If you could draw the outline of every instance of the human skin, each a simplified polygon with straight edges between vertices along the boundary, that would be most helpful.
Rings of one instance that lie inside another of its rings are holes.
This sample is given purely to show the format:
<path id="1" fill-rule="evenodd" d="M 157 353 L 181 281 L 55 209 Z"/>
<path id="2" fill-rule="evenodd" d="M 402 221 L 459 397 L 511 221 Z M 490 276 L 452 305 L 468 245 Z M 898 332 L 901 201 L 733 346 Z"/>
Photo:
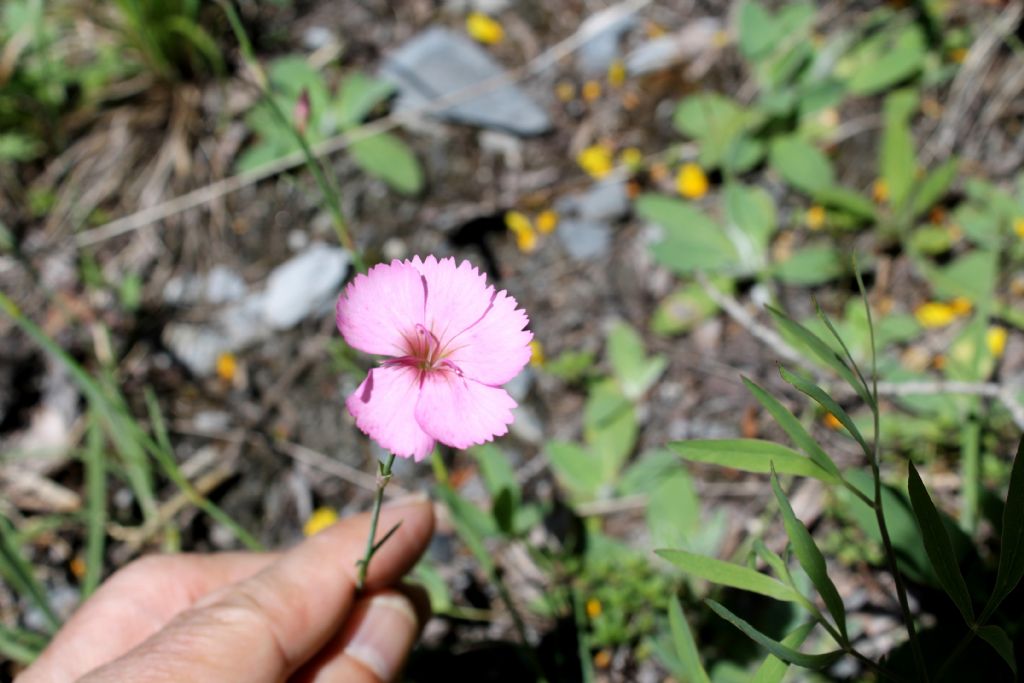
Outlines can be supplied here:
<path id="1" fill-rule="evenodd" d="M 386 530 L 401 522 L 401 526 L 372 558 L 364 592 L 356 591 L 357 561 L 364 554 L 370 523 L 368 513 L 346 519 L 282 553 L 230 553 L 207 555 L 155 555 L 142 558 L 117 572 L 74 614 L 35 663 L 15 680 L 19 683 L 53 683 L 79 680 L 89 683 L 123 682 L 162 683 L 166 681 L 219 682 L 384 683 L 396 678 L 430 610 L 421 591 L 397 584 L 425 550 L 434 529 L 432 504 L 422 499 L 383 508 L 379 527 Z"/>

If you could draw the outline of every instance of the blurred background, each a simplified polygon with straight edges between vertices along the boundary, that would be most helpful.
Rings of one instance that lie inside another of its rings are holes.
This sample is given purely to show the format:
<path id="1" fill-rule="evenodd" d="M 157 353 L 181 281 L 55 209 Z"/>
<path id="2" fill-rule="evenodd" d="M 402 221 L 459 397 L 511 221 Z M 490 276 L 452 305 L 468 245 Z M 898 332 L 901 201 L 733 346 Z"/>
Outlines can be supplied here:
<path id="1" fill-rule="evenodd" d="M 818 410 L 778 376 L 779 362 L 830 382 L 843 406 L 870 431 L 871 413 L 763 310 L 770 303 L 821 333 L 820 304 L 862 367 L 871 368 L 872 339 L 851 256 L 867 282 L 881 384 L 883 473 L 904 482 L 910 457 L 956 527 L 984 544 L 998 525 L 990 498 L 1006 487 L 1010 453 L 1024 422 L 1024 134 L 1024 4 L 1011 0 L 848 2 L 769 1 L 299 0 L 4 0 L 0 13 L 0 515 L 0 678 L 11 678 L 99 580 L 146 551 L 209 551 L 288 544 L 337 516 L 369 509 L 379 449 L 358 431 L 342 405 L 374 361 L 346 347 L 334 327 L 333 301 L 358 264 L 429 254 L 469 259 L 527 310 L 536 339 L 532 364 L 508 388 L 520 404 L 510 435 L 487 447 L 397 463 L 388 495 L 428 489 L 439 501 L 439 533 L 414 578 L 427 585 L 436 611 L 407 679 L 533 680 L 516 643 L 527 637 L 551 680 L 687 681 L 666 612 L 678 595 L 714 681 L 750 681 L 764 654 L 701 604 L 709 594 L 728 604 L 731 594 L 685 574 L 650 551 L 669 546 L 742 562 L 756 540 L 780 551 L 785 542 L 766 477 L 679 458 L 678 442 L 719 438 L 785 438 L 741 380 L 746 376 L 780 398 L 843 468 L 864 468 L 863 456 L 832 413 Z M 850 506 L 849 493 L 808 478 L 791 491 L 792 505 L 830 557 L 829 570 L 852 613 L 864 653 L 900 657 L 904 634 L 871 520 Z M 786 604 L 733 596 L 732 606 L 777 638 L 797 624 Z M 912 598 L 936 624 L 952 613 L 922 571 L 912 579 Z M 844 660 L 822 673 L 788 672 L 789 680 L 863 680 L 858 661 Z M 914 526 L 899 529 L 905 556 L 921 558 Z M 997 659 L 988 681 L 1011 675 Z"/>

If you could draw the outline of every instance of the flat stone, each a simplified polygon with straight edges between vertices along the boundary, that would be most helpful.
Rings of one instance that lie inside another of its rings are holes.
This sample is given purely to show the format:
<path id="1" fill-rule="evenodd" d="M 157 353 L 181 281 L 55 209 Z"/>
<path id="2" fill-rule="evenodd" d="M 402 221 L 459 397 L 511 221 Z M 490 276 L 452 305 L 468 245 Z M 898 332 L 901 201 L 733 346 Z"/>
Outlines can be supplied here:
<path id="1" fill-rule="evenodd" d="M 219 264 L 203 275 L 195 275 L 189 274 L 172 277 L 164 287 L 163 298 L 166 303 L 178 305 L 201 303 L 215 305 L 241 300 L 247 293 L 247 286 L 243 278 L 228 267 Z"/>
<path id="2" fill-rule="evenodd" d="M 346 250 L 320 243 L 315 243 L 299 254 L 274 269 L 268 279 L 262 303 L 263 318 L 270 327 L 277 330 L 289 329 L 313 313 L 330 308 L 349 269 L 350 255 Z"/>
<path id="3" fill-rule="evenodd" d="M 561 242 L 571 258 L 576 261 L 587 261 L 599 258 L 607 254 L 610 248 L 612 231 L 607 223 L 585 219 L 563 219 L 558 226 L 557 233 Z"/>
<path id="4" fill-rule="evenodd" d="M 565 196 L 558 199 L 555 204 L 555 209 L 561 216 L 573 216 L 588 220 L 614 222 L 626 216 L 631 206 L 626 179 L 616 179 L 597 182 L 584 192 Z"/>
<path id="5" fill-rule="evenodd" d="M 681 63 L 696 60 L 707 54 L 714 54 L 715 42 L 723 27 L 722 21 L 712 18 L 705 18 L 690 22 L 680 31 L 655 38 L 640 45 L 629 53 L 625 59 L 625 65 L 628 75 L 637 76 L 673 67 Z"/>
<path id="6" fill-rule="evenodd" d="M 504 77 L 504 69 L 481 47 L 464 36 L 440 27 L 431 27 L 414 37 L 387 58 L 381 68 L 381 77 L 394 83 L 398 91 L 395 112 L 419 108 L 439 98 L 446 97 L 470 87 Z M 550 117 L 518 87 L 507 82 L 485 92 L 432 114 L 445 120 L 485 128 L 501 130 L 523 136 L 539 135 L 551 129 Z"/>
<path id="7" fill-rule="evenodd" d="M 611 65 L 620 54 L 622 37 L 624 33 L 635 26 L 637 22 L 635 14 L 619 5 L 614 5 L 588 17 L 579 27 L 578 34 L 583 41 L 576 55 L 576 64 L 581 74 L 587 77 L 604 76 Z"/>

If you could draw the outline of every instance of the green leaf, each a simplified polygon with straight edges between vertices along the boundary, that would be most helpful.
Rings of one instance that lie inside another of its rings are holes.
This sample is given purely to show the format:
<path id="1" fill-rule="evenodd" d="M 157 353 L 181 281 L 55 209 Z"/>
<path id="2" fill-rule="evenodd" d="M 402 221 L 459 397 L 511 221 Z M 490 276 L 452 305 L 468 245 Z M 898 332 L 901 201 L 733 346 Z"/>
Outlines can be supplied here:
<path id="1" fill-rule="evenodd" d="M 605 483 L 613 480 L 631 453 L 636 443 L 637 435 L 636 411 L 633 403 L 624 396 L 614 380 L 607 379 L 595 383 L 590 390 L 583 411 L 583 423 L 584 439 L 590 451 L 596 458 L 595 464 Z"/>
<path id="2" fill-rule="evenodd" d="M 815 200 L 826 206 L 835 208 L 848 213 L 859 219 L 867 221 L 874 220 L 876 216 L 875 205 L 867 198 L 857 192 L 837 185 L 833 185 L 819 190 L 814 193 Z"/>
<path id="3" fill-rule="evenodd" d="M 886 98 L 884 108 L 884 125 L 880 149 L 880 164 L 879 175 L 887 185 L 890 204 L 898 210 L 902 208 L 915 181 L 917 165 L 914 143 L 910 128 L 909 117 L 918 100 L 916 92 L 905 90 L 892 93 Z"/>
<path id="4" fill-rule="evenodd" d="M 710 297 L 699 282 L 691 282 L 676 289 L 659 302 L 652 316 L 650 324 L 651 331 L 660 336 L 673 336 L 689 331 L 696 325 L 715 313 L 719 307 Z M 733 280 L 722 276 L 711 277 L 712 282 L 722 291 L 731 293 L 734 288 Z"/>
<path id="5" fill-rule="evenodd" d="M 915 263 L 923 273 L 938 297 L 947 299 L 959 296 L 965 296 L 976 304 L 987 301 L 993 298 L 998 270 L 998 258 L 996 250 L 976 249 L 963 254 L 944 267 L 937 267 L 923 260 L 919 260 Z"/>
<path id="6" fill-rule="evenodd" d="M 350 151 L 357 164 L 367 173 L 384 181 L 395 190 L 407 195 L 416 195 L 423 189 L 424 179 L 421 167 L 415 155 L 401 139 L 389 133 L 379 133 L 369 137 L 359 139 L 351 145 Z"/>
<path id="7" fill-rule="evenodd" d="M 912 216 L 920 216 L 928 211 L 945 196 L 956 176 L 958 170 L 959 160 L 955 157 L 948 160 L 937 168 L 933 169 L 917 187 L 912 197 Z"/>
<path id="8" fill-rule="evenodd" d="M 699 652 L 691 630 L 682 610 L 681 604 L 677 598 L 669 603 L 669 623 L 676 654 L 687 674 L 685 678 L 693 683 L 711 683 L 709 678 L 700 660 Z"/>
<path id="9" fill-rule="evenodd" d="M 672 458 L 676 466 L 674 471 L 658 480 L 648 490 L 649 494 L 645 516 L 652 544 L 662 546 L 674 546 L 691 547 L 691 542 L 701 529 L 701 512 L 700 501 L 691 478 L 685 470 L 679 467 L 678 459 Z"/>
<path id="10" fill-rule="evenodd" d="M 941 585 L 960 611 L 968 625 L 974 624 L 974 613 L 969 591 L 962 575 L 948 534 L 920 476 L 914 464 L 909 462 L 908 492 L 930 562 Z"/>
<path id="11" fill-rule="evenodd" d="M 840 650 L 819 654 L 806 654 L 778 642 L 767 636 L 714 600 L 709 599 L 705 601 L 711 609 L 724 619 L 732 624 L 757 643 L 764 647 L 772 654 L 785 662 L 814 670 L 822 669 L 830 665 L 844 653 Z"/>
<path id="12" fill-rule="evenodd" d="M 1014 651 L 1014 644 L 1003 629 L 994 625 L 986 625 L 977 629 L 977 635 L 992 646 L 1008 665 L 1016 677 L 1017 669 Z"/>
<path id="13" fill-rule="evenodd" d="M 788 668 L 788 664 L 770 653 L 756 671 L 750 683 L 781 683 Z M 791 632 L 781 641 L 781 645 L 795 649 L 801 645 L 814 627 L 814 623 L 807 623 L 797 628 Z"/>
<path id="14" fill-rule="evenodd" d="M 547 444 L 545 450 L 550 461 L 553 471 L 562 483 L 574 493 L 586 498 L 591 498 L 595 496 L 605 482 L 604 474 L 595 456 L 579 445 L 569 442 L 560 442 L 554 441 Z"/>
<path id="15" fill-rule="evenodd" d="M 770 306 L 765 306 L 784 335 L 795 341 L 798 345 L 802 346 L 823 363 L 834 371 L 856 391 L 861 399 L 870 405 L 872 401 L 871 396 L 842 356 L 805 326 L 793 320 L 781 311 Z"/>
<path id="16" fill-rule="evenodd" d="M 792 588 L 773 578 L 748 567 L 680 550 L 658 549 L 655 553 L 687 573 L 709 581 L 713 583 L 759 594 L 781 601 L 796 602 L 798 597 Z"/>
<path id="17" fill-rule="evenodd" d="M 823 390 L 811 381 L 788 371 L 780 366 L 780 373 L 784 380 L 815 401 L 826 410 L 836 417 L 851 435 L 861 446 L 865 453 L 871 453 L 872 449 L 865 440 L 856 424 L 845 410 Z"/>
<path id="18" fill-rule="evenodd" d="M 706 168 L 713 168 L 724 165 L 737 172 L 748 169 L 763 156 L 763 148 L 760 143 L 747 137 L 744 133 L 760 123 L 760 114 L 745 109 L 731 99 L 717 93 L 701 93 L 684 98 L 677 107 L 673 120 L 675 127 L 683 134 L 696 139 L 700 147 L 699 163 Z"/>
<path id="19" fill-rule="evenodd" d="M 830 244 L 822 244 L 803 247 L 792 252 L 786 260 L 775 263 L 771 269 L 772 275 L 784 283 L 796 285 L 811 286 L 823 284 L 835 279 L 844 273 L 845 269 L 843 261 L 838 250 Z"/>
<path id="20" fill-rule="evenodd" d="M 791 135 L 774 138 L 770 148 L 770 163 L 780 174 L 784 180 L 796 188 L 812 196 L 825 189 L 835 185 L 835 174 L 832 164 L 821 150 L 800 137 Z"/>
<path id="21" fill-rule="evenodd" d="M 582 379 L 592 370 L 596 360 L 594 354 L 590 351 L 568 349 L 555 358 L 544 362 L 543 371 L 568 382 L 572 382 Z"/>
<path id="22" fill-rule="evenodd" d="M 709 272 L 736 267 L 739 263 L 739 257 L 732 242 L 719 225 L 688 202 L 655 194 L 644 194 L 636 200 L 635 209 L 640 217 L 660 226 L 663 231 L 663 238 L 650 249 L 658 262 L 679 274 L 688 274 L 698 270 Z"/>
<path id="23" fill-rule="evenodd" d="M 984 613 L 990 615 L 1017 585 L 1024 573 L 1024 437 L 1019 444 L 1011 471 L 1007 497 L 1003 513 L 999 561 L 995 586 Z"/>
<path id="24" fill-rule="evenodd" d="M 876 59 L 871 63 L 861 63 L 848 81 L 848 87 L 851 93 L 857 95 L 867 95 L 876 93 L 905 80 L 919 72 L 924 63 L 927 48 L 924 33 L 917 24 L 911 24 L 900 31 L 893 40 L 886 35 L 886 44 L 880 45 Z"/>
<path id="25" fill-rule="evenodd" d="M 39 140 L 24 133 L 15 132 L 0 133 L 0 162 L 10 161 L 15 162 L 26 162 L 41 156 L 45 150 L 45 145 Z"/>
<path id="26" fill-rule="evenodd" d="M 830 484 L 838 483 L 838 478 L 821 467 L 808 457 L 783 445 L 768 441 L 753 439 L 732 439 L 728 440 L 694 440 L 671 442 L 668 447 L 688 461 L 709 463 L 749 472 L 766 474 L 771 472 L 773 462 L 777 471 L 796 476 L 809 476 Z"/>
<path id="27" fill-rule="evenodd" d="M 662 354 L 647 358 L 643 341 L 635 329 L 627 323 L 618 321 L 608 335 L 608 355 L 615 375 L 626 397 L 633 401 L 637 400 L 649 390 L 664 372 L 669 362 Z"/>
<path id="28" fill-rule="evenodd" d="M 770 195 L 764 190 L 758 187 L 750 187 L 738 182 L 727 182 L 724 192 L 725 207 L 731 231 L 730 237 L 742 262 L 752 270 L 760 267 L 764 260 L 764 256 L 777 225 L 775 205 Z"/>
<path id="29" fill-rule="evenodd" d="M 15 530 L 6 517 L 0 513 L 0 576 L 15 592 L 33 603 L 40 609 L 49 629 L 55 632 L 62 623 L 53 608 L 47 593 L 34 574 L 34 568 L 23 554 L 16 538 Z"/>
<path id="30" fill-rule="evenodd" d="M 774 397 L 750 379 L 743 377 L 743 382 L 747 388 L 764 408 L 770 413 L 777 423 L 786 433 L 795 445 L 807 454 L 813 462 L 837 479 L 840 479 L 840 472 L 833 461 L 793 414 Z"/>
<path id="31" fill-rule="evenodd" d="M 477 460 L 484 483 L 490 495 L 495 498 L 503 491 L 508 490 L 518 502 L 520 495 L 520 489 L 518 480 L 508 458 L 499 447 L 492 443 L 473 447 L 469 451 Z"/>
<path id="32" fill-rule="evenodd" d="M 343 79 L 333 106 L 338 125 L 342 130 L 346 130 L 362 122 L 374 107 L 393 93 L 395 86 L 390 82 L 373 78 L 360 72 L 354 72 Z"/>
<path id="33" fill-rule="evenodd" d="M 804 524 L 796 517 L 786 496 L 782 490 L 775 472 L 773 470 L 771 478 L 772 489 L 779 504 L 785 528 L 792 545 L 794 553 L 801 566 L 810 578 L 833 618 L 842 636 L 847 637 L 845 610 L 842 599 L 829 576 L 824 558 Z"/>
<path id="34" fill-rule="evenodd" d="M 747 59 L 755 60 L 773 51 L 780 37 L 774 17 L 759 3 L 754 0 L 744 0 L 740 4 L 737 14 L 738 30 L 738 42 L 740 50 Z"/>

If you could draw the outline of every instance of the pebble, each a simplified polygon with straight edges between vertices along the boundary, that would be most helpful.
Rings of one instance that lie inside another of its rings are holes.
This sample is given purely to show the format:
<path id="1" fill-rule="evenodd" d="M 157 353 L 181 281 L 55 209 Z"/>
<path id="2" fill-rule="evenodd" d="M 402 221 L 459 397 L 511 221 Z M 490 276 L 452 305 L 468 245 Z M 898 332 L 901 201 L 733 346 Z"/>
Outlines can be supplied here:
<path id="1" fill-rule="evenodd" d="M 577 34 L 583 41 L 576 55 L 576 66 L 584 77 L 595 77 L 604 76 L 611 64 L 619 57 L 623 35 L 637 24 L 636 15 L 617 4 L 590 16 L 580 24 Z"/>
<path id="2" fill-rule="evenodd" d="M 563 246 L 572 260 L 580 262 L 594 260 L 605 256 L 610 251 L 612 232 L 610 225 L 604 222 L 578 218 L 576 219 L 562 219 L 556 231 Z"/>
<path id="3" fill-rule="evenodd" d="M 510 433 L 522 441 L 538 447 L 544 441 L 544 431 L 540 420 L 535 410 L 529 405 L 522 404 L 513 409 L 514 420 L 510 428 Z"/>
<path id="4" fill-rule="evenodd" d="M 467 88 L 503 76 L 504 70 L 484 49 L 461 34 L 436 26 L 427 29 L 411 39 L 389 56 L 381 67 L 381 77 L 395 84 L 399 94 L 394 109 L 398 112 L 421 107 L 438 98 L 450 96 Z M 453 122 L 504 131 L 522 136 L 540 135 L 552 127 L 547 113 L 514 84 L 504 84 L 477 96 L 457 103 L 431 115 Z"/>
<path id="5" fill-rule="evenodd" d="M 623 218 L 629 213 L 631 205 L 626 181 L 622 179 L 617 179 L 597 182 L 584 192 L 562 197 L 557 200 L 554 208 L 562 216 L 572 215 L 591 220 L 613 222 Z"/>
<path id="6" fill-rule="evenodd" d="M 349 269 L 350 255 L 346 250 L 320 243 L 315 243 L 273 270 L 268 279 L 262 302 L 263 319 L 272 329 L 279 330 L 289 329 L 314 312 L 330 309 Z"/>
<path id="7" fill-rule="evenodd" d="M 625 59 L 625 65 L 628 75 L 637 76 L 666 69 L 684 62 L 694 60 L 714 52 L 716 38 L 723 29 L 722 22 L 713 18 L 705 18 L 687 23 L 686 27 L 675 33 L 660 36 L 646 42 L 629 52 Z"/>
<path id="8" fill-rule="evenodd" d="M 219 305 L 242 299 L 247 293 L 247 286 L 243 278 L 230 268 L 218 264 L 204 275 L 189 274 L 172 277 L 164 287 L 163 298 L 166 303 L 177 305 L 183 305 L 200 303 L 214 305 Z"/>

